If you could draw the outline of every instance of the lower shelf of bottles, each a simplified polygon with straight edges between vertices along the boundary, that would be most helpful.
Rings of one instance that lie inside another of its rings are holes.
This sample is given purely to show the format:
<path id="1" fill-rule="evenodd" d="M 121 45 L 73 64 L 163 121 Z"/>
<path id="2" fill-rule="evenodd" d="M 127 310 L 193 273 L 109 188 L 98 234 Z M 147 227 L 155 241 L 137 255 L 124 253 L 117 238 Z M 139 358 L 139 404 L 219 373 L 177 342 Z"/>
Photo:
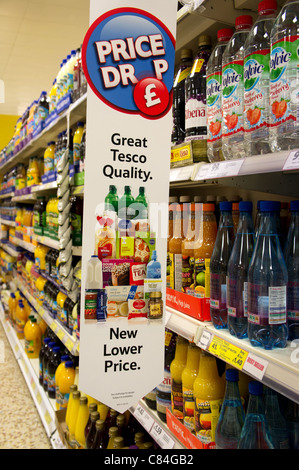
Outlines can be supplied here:
<path id="1" fill-rule="evenodd" d="M 38 412 L 47 435 L 54 449 L 60 449 L 64 447 L 57 432 L 55 418 L 55 400 L 49 398 L 39 383 L 39 359 L 29 359 L 25 353 L 24 340 L 19 340 L 14 329 L 5 315 L 2 303 L 0 301 L 0 319 L 5 332 L 13 352 L 27 385 Z"/>

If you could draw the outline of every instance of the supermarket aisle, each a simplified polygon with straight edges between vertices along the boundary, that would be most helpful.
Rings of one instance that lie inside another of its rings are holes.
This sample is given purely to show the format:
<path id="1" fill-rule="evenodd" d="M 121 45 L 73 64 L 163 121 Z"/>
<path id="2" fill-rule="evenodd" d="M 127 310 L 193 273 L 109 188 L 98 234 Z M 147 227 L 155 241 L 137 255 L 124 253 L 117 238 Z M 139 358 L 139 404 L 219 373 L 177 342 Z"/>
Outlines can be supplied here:
<path id="1" fill-rule="evenodd" d="M 0 324 L 0 342 L 4 342 L 4 362 L 0 362 L 0 449 L 51 449 L 51 445 L 43 426 L 22 374 L 7 339 L 1 323 Z"/>

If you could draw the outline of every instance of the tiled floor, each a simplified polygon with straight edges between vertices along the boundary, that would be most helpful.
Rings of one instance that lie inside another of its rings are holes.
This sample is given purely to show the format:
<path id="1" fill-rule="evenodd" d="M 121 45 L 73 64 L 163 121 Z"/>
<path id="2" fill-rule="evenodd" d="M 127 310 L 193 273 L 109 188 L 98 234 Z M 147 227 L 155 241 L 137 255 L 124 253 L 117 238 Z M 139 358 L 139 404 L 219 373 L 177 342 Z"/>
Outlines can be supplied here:
<path id="1" fill-rule="evenodd" d="M 46 434 L 38 413 L 29 391 L 6 336 L 1 323 L 0 324 L 0 338 L 1 348 L 4 343 L 4 358 L 0 357 L 0 449 L 51 449 L 51 444 Z"/>

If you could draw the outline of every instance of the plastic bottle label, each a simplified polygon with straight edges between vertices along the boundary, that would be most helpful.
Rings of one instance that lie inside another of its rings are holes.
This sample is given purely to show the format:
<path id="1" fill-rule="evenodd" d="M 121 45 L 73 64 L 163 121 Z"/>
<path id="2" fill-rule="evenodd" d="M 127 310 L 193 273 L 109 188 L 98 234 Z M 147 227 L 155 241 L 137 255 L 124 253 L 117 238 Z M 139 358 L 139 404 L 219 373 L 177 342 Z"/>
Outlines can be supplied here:
<path id="1" fill-rule="evenodd" d="M 215 435 L 216 427 L 218 422 L 222 400 L 209 400 L 204 398 L 196 397 L 195 402 L 195 429 L 197 438 L 204 444 L 211 446 L 215 444 Z"/>
<path id="2" fill-rule="evenodd" d="M 208 122 L 207 128 L 208 136 L 207 138 L 208 142 L 214 142 L 220 139 L 222 135 L 222 118 L 221 95 L 222 75 L 219 71 L 218 73 L 212 74 L 207 77 L 207 124 Z"/>
<path id="3" fill-rule="evenodd" d="M 243 61 L 234 61 L 223 66 L 222 71 L 222 100 L 223 120 L 222 135 L 226 137 L 243 131 L 243 115 L 244 111 L 243 98 L 244 89 L 243 82 Z"/>
<path id="4" fill-rule="evenodd" d="M 174 415 L 177 419 L 182 420 L 183 418 L 183 396 L 182 385 L 181 383 L 179 384 L 172 380 L 171 385 L 171 401 L 172 411 Z"/>
<path id="5" fill-rule="evenodd" d="M 55 374 L 48 374 L 47 386 L 48 392 L 55 392 L 56 388 L 55 383 Z"/>
<path id="6" fill-rule="evenodd" d="M 184 416 L 183 421 L 184 425 L 189 431 L 193 433 L 195 431 L 194 414 L 195 406 L 194 402 L 193 389 L 188 389 L 190 388 L 183 387 L 183 412 Z"/>
<path id="7" fill-rule="evenodd" d="M 206 104 L 201 101 L 194 98 L 191 98 L 186 101 L 185 108 L 185 129 L 188 129 L 202 127 L 206 128 Z M 192 140 L 205 140 L 207 137 L 205 133 L 200 135 L 186 137 L 185 141 Z"/>
<path id="8" fill-rule="evenodd" d="M 174 86 L 175 86 L 179 83 L 186 79 L 188 75 L 189 75 L 191 71 L 191 67 L 188 67 L 181 71 L 181 72 L 177 78 L 177 83 L 174 84 Z"/>
<path id="9" fill-rule="evenodd" d="M 299 73 L 297 65 L 298 63 L 298 52 L 299 36 L 294 36 L 287 40 L 279 41 L 271 45 L 270 66 L 270 125 L 274 127 L 289 120 L 298 121 L 298 92 L 297 88 Z M 293 114 L 290 104 L 293 104 L 292 108 L 297 110 L 297 115 Z"/>
<path id="10" fill-rule="evenodd" d="M 210 305 L 211 307 L 217 309 L 226 309 L 226 279 L 224 284 L 224 280 L 222 274 L 217 274 L 211 273 L 210 277 L 211 281 L 211 289 L 210 296 L 211 294 Z"/>
<path id="11" fill-rule="evenodd" d="M 194 262 L 194 258 L 192 257 L 182 255 L 182 289 L 185 291 L 191 286 L 193 282 Z"/>
<path id="12" fill-rule="evenodd" d="M 209 270 L 210 262 L 209 258 L 204 259 L 202 258 L 196 258 L 194 261 L 194 284 L 195 282 L 194 296 L 199 298 L 210 297 L 210 268 Z"/>
<path id="13" fill-rule="evenodd" d="M 265 126 L 269 126 L 269 99 L 267 91 L 268 91 L 269 77 L 269 65 L 270 49 L 265 49 L 247 56 L 244 60 L 244 105 L 245 113 L 244 124 L 245 132 L 250 132 Z M 264 84 L 266 80 L 266 86 Z"/>
<path id="14" fill-rule="evenodd" d="M 241 318 L 247 317 L 248 308 L 247 301 L 247 282 L 240 282 L 237 280 L 231 279 L 227 277 L 227 312 L 229 316 Z"/>
<path id="15" fill-rule="evenodd" d="M 292 281 L 294 282 L 289 281 L 288 283 L 287 290 L 287 316 L 289 320 L 295 320 L 299 321 L 299 282 L 297 281 Z"/>
<path id="16" fill-rule="evenodd" d="M 260 295 L 260 292 L 263 286 L 248 283 L 248 321 L 251 323 L 261 325 L 273 325 L 286 323 L 286 286 L 268 287 L 268 295 Z"/>

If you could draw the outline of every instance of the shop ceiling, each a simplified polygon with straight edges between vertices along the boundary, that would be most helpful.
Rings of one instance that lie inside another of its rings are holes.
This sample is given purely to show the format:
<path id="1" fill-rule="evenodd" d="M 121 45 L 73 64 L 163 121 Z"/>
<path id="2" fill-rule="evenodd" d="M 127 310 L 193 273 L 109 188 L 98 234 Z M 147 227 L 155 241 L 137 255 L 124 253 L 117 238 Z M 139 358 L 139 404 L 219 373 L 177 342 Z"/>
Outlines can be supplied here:
<path id="1" fill-rule="evenodd" d="M 82 43 L 89 24 L 89 6 L 90 0 L 0 0 L 0 79 L 4 81 L 5 89 L 5 103 L 0 103 L 0 114 L 21 115 L 32 102 L 39 97 L 41 90 L 49 91 L 63 59 L 74 49 L 78 48 Z"/>

